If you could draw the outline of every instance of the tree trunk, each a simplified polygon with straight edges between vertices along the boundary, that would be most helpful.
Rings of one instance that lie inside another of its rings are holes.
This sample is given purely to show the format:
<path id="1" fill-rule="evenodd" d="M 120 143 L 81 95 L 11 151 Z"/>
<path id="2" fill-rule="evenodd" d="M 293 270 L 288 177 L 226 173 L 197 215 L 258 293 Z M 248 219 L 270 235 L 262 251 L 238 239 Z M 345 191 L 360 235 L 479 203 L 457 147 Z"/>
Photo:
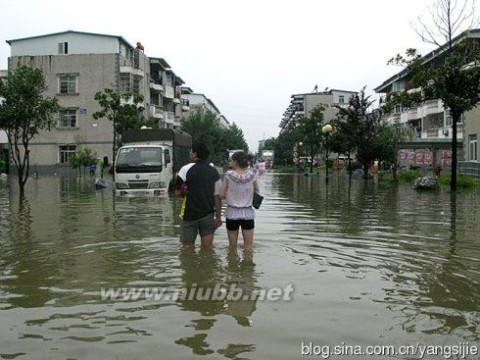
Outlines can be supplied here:
<path id="1" fill-rule="evenodd" d="M 313 148 L 313 144 L 311 144 L 310 149 L 310 173 L 313 173 L 313 156 L 314 158 L 313 150 L 314 152 Z"/>
<path id="2" fill-rule="evenodd" d="M 363 177 L 366 181 L 368 178 L 368 174 L 369 166 L 368 164 L 364 164 L 363 167 L 364 172 Z"/>
<path id="3" fill-rule="evenodd" d="M 460 115 L 456 114 L 457 113 L 452 113 L 452 150 L 451 173 L 451 178 L 450 185 L 451 191 L 456 191 L 457 187 L 457 125 L 459 118 L 460 120 Z"/>

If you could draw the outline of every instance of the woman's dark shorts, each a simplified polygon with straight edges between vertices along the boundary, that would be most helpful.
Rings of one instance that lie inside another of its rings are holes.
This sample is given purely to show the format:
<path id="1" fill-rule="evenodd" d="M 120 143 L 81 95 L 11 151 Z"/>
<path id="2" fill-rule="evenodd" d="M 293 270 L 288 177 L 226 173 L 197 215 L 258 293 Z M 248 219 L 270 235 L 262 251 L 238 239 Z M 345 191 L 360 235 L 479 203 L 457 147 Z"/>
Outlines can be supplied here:
<path id="1" fill-rule="evenodd" d="M 227 230 L 233 231 L 237 231 L 240 227 L 244 230 L 249 230 L 254 229 L 254 219 L 247 220 L 241 219 L 226 219 L 226 226 Z"/>

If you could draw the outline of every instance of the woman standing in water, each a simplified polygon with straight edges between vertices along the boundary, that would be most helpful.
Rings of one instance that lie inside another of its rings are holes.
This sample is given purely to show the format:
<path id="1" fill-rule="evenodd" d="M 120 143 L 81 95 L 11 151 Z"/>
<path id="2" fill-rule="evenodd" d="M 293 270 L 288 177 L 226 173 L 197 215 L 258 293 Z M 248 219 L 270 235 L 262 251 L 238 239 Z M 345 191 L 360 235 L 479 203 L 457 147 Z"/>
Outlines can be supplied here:
<path id="1" fill-rule="evenodd" d="M 220 197 L 226 199 L 227 206 L 225 215 L 228 238 L 230 247 L 235 248 L 238 242 L 239 228 L 241 227 L 245 250 L 251 250 L 253 246 L 254 227 L 255 211 L 252 205 L 254 191 L 258 191 L 257 173 L 248 168 L 249 159 L 247 153 L 242 151 L 232 154 L 231 163 L 232 170 L 227 171 L 223 178 L 222 185 L 220 192 Z"/>

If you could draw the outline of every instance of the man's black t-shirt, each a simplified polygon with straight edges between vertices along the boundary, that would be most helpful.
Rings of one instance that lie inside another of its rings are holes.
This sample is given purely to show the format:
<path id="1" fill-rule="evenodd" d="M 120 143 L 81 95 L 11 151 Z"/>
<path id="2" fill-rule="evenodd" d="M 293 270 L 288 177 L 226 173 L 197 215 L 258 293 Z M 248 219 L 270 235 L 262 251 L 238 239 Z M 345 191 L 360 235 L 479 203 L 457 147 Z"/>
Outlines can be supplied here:
<path id="1" fill-rule="evenodd" d="M 184 182 L 187 188 L 186 195 L 183 200 L 180 216 L 183 220 L 188 221 L 196 220 L 215 212 L 215 204 L 214 195 L 218 195 L 221 182 L 219 172 L 205 160 L 197 160 L 196 162 L 188 164 L 182 167 L 179 172 L 176 181 L 177 190 L 181 188 Z"/>

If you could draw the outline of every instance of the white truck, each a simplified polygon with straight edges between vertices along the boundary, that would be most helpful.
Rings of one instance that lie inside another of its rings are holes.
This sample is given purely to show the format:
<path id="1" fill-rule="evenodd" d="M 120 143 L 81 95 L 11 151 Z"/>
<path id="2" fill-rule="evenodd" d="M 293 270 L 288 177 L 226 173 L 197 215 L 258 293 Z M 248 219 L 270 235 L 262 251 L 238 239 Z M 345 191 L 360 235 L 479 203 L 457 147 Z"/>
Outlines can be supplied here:
<path id="1" fill-rule="evenodd" d="M 274 150 L 262 150 L 261 157 L 265 163 L 266 170 L 272 167 L 273 166 L 274 156 Z"/>
<path id="2" fill-rule="evenodd" d="M 140 130 L 130 130 L 122 134 L 122 144 L 117 153 L 114 166 L 115 191 L 117 195 L 133 196 L 140 195 L 165 196 L 174 190 L 175 180 L 179 169 L 190 161 L 189 153 L 192 145 L 192 138 L 188 133 L 173 129 L 144 129 Z"/>

